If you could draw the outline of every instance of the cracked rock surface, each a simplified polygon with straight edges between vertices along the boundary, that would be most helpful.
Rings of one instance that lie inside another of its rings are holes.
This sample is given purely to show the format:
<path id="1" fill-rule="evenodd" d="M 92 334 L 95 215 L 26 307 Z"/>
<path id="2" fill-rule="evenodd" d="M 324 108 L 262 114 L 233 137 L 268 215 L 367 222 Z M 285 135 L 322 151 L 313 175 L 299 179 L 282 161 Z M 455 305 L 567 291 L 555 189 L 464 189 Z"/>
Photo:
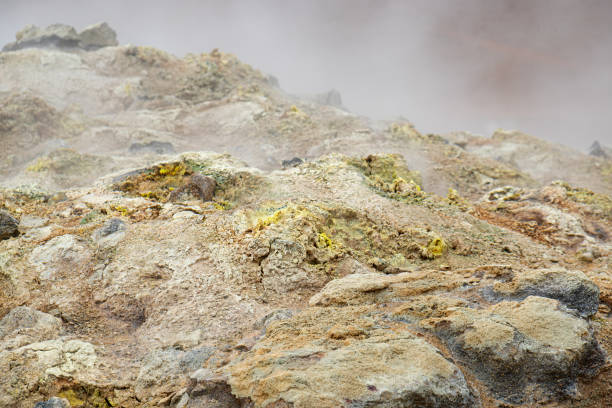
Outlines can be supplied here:
<path id="1" fill-rule="evenodd" d="M 612 163 L 608 156 L 589 156 L 513 131 L 500 131 L 486 139 L 460 132 L 443 135 L 422 134 L 409 121 L 377 122 L 344 110 L 336 91 L 304 100 L 284 92 L 272 77 L 219 50 L 180 58 L 150 47 L 119 45 L 111 28 L 101 23 L 79 32 L 68 26 L 25 27 L 11 48 L 0 55 L 0 301 L 0 406 L 21 408 L 114 407 L 240 408 L 383 407 L 570 407 L 593 408 L 612 406 L 612 375 L 608 357 L 612 349 Z"/>

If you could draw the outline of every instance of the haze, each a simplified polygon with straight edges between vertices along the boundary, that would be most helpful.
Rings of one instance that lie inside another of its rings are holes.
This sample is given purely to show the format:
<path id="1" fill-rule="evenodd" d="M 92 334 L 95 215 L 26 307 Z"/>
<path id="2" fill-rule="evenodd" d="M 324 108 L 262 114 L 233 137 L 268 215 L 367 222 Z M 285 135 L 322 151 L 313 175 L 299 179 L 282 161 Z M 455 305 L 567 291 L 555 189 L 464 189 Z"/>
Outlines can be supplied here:
<path id="1" fill-rule="evenodd" d="M 99 21 L 106 21 L 117 30 L 120 43 L 155 46 L 178 55 L 211 51 L 214 47 L 236 54 L 240 59 L 278 78 L 282 88 L 291 93 L 318 93 L 334 88 L 340 91 L 345 105 L 352 111 L 379 119 L 408 118 L 420 131 L 441 133 L 461 129 L 488 136 L 497 127 L 519 129 L 539 137 L 585 150 L 595 140 L 612 145 L 612 2 L 604 0 L 481 1 L 261 1 L 257 2 L 235 1 L 75 1 L 65 0 L 45 1 L 1 0 L 0 43 L 8 43 L 25 24 L 47 25 L 60 22 L 80 28 Z"/>

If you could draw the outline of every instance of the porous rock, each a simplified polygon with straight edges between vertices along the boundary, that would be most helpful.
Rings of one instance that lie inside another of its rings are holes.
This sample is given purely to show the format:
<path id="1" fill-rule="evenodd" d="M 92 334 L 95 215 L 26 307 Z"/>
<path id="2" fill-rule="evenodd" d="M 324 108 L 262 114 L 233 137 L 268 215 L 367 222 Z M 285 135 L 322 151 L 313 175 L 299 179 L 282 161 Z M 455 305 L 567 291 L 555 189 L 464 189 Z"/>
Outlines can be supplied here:
<path id="1" fill-rule="evenodd" d="M 44 280 L 51 279 L 55 279 L 60 272 L 78 272 L 80 267 L 90 258 L 91 253 L 81 240 L 75 236 L 70 234 L 66 234 L 54 238 L 48 241 L 43 245 L 36 247 L 29 256 L 30 262 L 39 272 L 40 278 Z"/>
<path id="2" fill-rule="evenodd" d="M 103 226 L 94 231 L 92 235 L 92 239 L 99 245 L 105 247 L 116 245 L 125 235 L 125 232 L 127 228 L 125 222 L 118 218 L 111 218 L 104 223 Z"/>
<path id="3" fill-rule="evenodd" d="M 557 300 L 531 296 L 520 302 L 505 301 L 492 306 L 486 311 L 460 307 L 449 309 L 443 317 L 424 320 L 421 325 L 432 330 L 446 341 L 454 357 L 467 365 L 476 376 L 487 385 L 494 396 L 507 402 L 519 404 L 527 402 L 524 398 L 559 399 L 576 394 L 576 378 L 580 375 L 587 376 L 595 374 L 605 361 L 604 355 L 599 347 L 588 322 L 567 312 Z M 527 393 L 527 389 L 537 391 Z"/>
<path id="4" fill-rule="evenodd" d="M 235 396 L 252 399 L 255 407 L 314 407 L 327 408 L 343 406 L 352 407 L 392 407 L 409 406 L 432 407 L 479 407 L 479 400 L 470 389 L 461 371 L 432 345 L 406 331 L 389 331 L 377 327 L 375 323 L 363 315 L 366 309 L 348 307 L 344 308 L 311 308 L 289 319 L 271 323 L 264 339 L 258 342 L 252 350 L 242 355 L 228 367 L 229 381 Z"/>
<path id="5" fill-rule="evenodd" d="M 19 347 L 35 342 L 53 339 L 59 335 L 61 328 L 61 321 L 52 315 L 38 311 L 26 306 L 20 306 L 13 309 L 0 320 L 0 343 L 4 349 Z"/>
<path id="6" fill-rule="evenodd" d="M 563 268 L 552 269 L 530 270 L 518 274 L 509 282 L 499 282 L 494 285 L 492 293 L 494 297 L 510 300 L 522 300 L 532 295 L 556 299 L 569 308 L 573 309 L 583 316 L 591 316 L 597 312 L 599 304 L 599 288 L 583 273 L 579 271 L 570 271 Z"/>

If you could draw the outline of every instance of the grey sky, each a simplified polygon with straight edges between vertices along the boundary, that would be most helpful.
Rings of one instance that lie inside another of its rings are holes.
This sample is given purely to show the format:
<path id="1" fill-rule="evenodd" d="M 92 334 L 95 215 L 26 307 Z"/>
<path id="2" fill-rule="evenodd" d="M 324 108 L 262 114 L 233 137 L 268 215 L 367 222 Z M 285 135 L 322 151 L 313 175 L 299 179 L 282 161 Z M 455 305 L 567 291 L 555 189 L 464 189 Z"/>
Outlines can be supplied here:
<path id="1" fill-rule="evenodd" d="M 0 0 L 0 43 L 13 41 L 15 32 L 28 23 L 40 25 L 62 22 L 80 28 L 99 21 L 106 21 L 117 30 L 120 42 L 154 46 L 179 55 L 218 48 L 235 54 L 244 61 L 278 77 L 283 88 L 290 92 L 309 93 L 338 88 L 350 110 L 378 118 L 392 118 L 401 115 L 409 119 L 423 132 L 444 132 L 452 130 L 468 130 L 488 136 L 497 127 L 516 128 L 540 137 L 585 149 L 595 138 L 610 146 L 612 139 L 612 0 L 503 0 L 375 1 L 369 0 L 303 1 L 197 1 L 193 0 L 153 1 Z"/>

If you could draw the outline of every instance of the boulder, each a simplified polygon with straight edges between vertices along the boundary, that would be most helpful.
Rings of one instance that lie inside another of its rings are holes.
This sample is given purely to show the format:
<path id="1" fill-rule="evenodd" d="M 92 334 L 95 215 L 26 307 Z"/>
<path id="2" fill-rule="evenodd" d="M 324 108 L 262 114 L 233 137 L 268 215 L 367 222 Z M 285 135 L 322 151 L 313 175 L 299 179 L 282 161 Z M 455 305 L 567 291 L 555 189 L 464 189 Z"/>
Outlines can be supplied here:
<path id="1" fill-rule="evenodd" d="M 569 271 L 563 268 L 531 270 L 517 274 L 510 282 L 499 282 L 494 285 L 491 291 L 485 290 L 485 295 L 490 299 L 521 300 L 533 295 L 557 300 L 567 307 L 576 311 L 582 316 L 591 316 L 597 312 L 599 304 L 599 288 L 583 273 L 579 271 Z"/>
<path id="2" fill-rule="evenodd" d="M 118 42 L 116 36 L 116 32 L 105 22 L 101 22 L 96 24 L 88 26 L 78 34 L 79 40 L 79 46 L 84 49 L 90 50 L 91 49 L 96 49 L 109 46 L 117 46 Z"/>
<path id="3" fill-rule="evenodd" d="M 310 308 L 291 318 L 271 323 L 264 337 L 250 351 L 239 356 L 228 368 L 228 381 L 237 397 L 251 400 L 255 407 L 312 407 L 327 408 L 344 406 L 359 407 L 398 407 L 402 406 L 437 407 L 479 407 L 480 403 L 457 366 L 443 356 L 438 349 L 410 332 L 385 330 L 369 317 L 365 308 L 346 307 L 342 308 Z"/>
<path id="4" fill-rule="evenodd" d="M 525 399 L 562 399 L 576 394 L 576 380 L 578 376 L 595 375 L 605 362 L 605 357 L 599 346 L 587 321 L 566 312 L 558 300 L 531 296 L 520 302 L 501 302 L 485 310 L 479 310 L 461 307 L 450 308 L 443 317 L 428 319 L 422 322 L 422 326 L 430 329 L 446 342 L 454 357 L 468 367 L 489 389 L 495 397 L 509 403 L 520 404 L 533 402 Z"/>
<path id="5" fill-rule="evenodd" d="M 44 28 L 40 28 L 34 25 L 27 26 L 16 34 L 17 41 L 7 44 L 2 51 L 14 51 L 26 48 L 42 48 L 46 47 L 69 48 L 76 48 L 79 44 L 79 36 L 73 27 L 62 24 L 54 24 Z"/>
<path id="6" fill-rule="evenodd" d="M 208 347 L 203 347 L 187 351 L 183 351 L 175 348 L 169 348 L 150 352 L 141 362 L 141 368 L 137 377 L 135 387 L 135 391 L 141 398 L 161 392 L 167 389 L 177 388 L 179 385 L 183 386 L 188 384 L 188 374 L 201 368 L 204 362 L 214 353 L 215 349 Z"/>
<path id="7" fill-rule="evenodd" d="M 191 175 L 186 184 L 182 187 L 173 191 L 170 196 L 170 201 L 179 201 L 190 196 L 205 202 L 212 200 L 216 187 L 216 182 L 214 178 L 195 173 L 195 174 Z"/>
<path id="8" fill-rule="evenodd" d="M 45 244 L 35 248 L 30 255 L 29 259 L 31 264 L 38 270 L 40 279 L 45 280 L 53 280 L 60 277 L 61 273 L 78 273 L 80 269 L 91 257 L 91 253 L 81 240 L 75 236 L 70 234 L 66 234 L 54 238 L 46 242 Z"/>
<path id="9" fill-rule="evenodd" d="M 19 221 L 6 211 L 0 209 L 0 240 L 7 239 L 11 237 L 15 237 L 19 235 L 19 231 L 18 227 L 19 225 Z"/>
<path id="10" fill-rule="evenodd" d="M 0 320 L 0 345 L 5 349 L 20 347 L 34 342 L 38 342 L 55 338 L 60 334 L 61 328 L 61 321 L 57 318 L 51 315 L 30 308 L 25 306 L 20 306 L 13 309 Z"/>
<path id="11" fill-rule="evenodd" d="M 89 383 L 99 378 L 97 353 L 94 346 L 90 343 L 79 340 L 61 340 L 57 339 L 34 343 L 12 350 L 0 350 L 0 369 L 2 373 L 10 372 L 10 377 L 0 382 L 0 406 L 6 407 L 11 406 L 25 407 L 24 401 L 31 395 L 32 391 L 36 389 L 42 384 L 51 384 L 59 379 L 63 381 L 82 381 Z"/>
<path id="12" fill-rule="evenodd" d="M 608 158 L 608 156 L 598 141 L 596 141 L 590 146 L 589 150 L 589 154 L 592 156 L 604 158 Z"/>
<path id="13" fill-rule="evenodd" d="M 53 24 L 45 28 L 41 28 L 34 25 L 28 25 L 16 34 L 16 41 L 8 44 L 4 46 L 3 51 L 14 51 L 26 48 L 49 48 L 94 50 L 104 47 L 118 45 L 115 31 L 106 23 L 102 22 L 87 27 L 79 33 L 71 26 L 63 24 Z"/>

